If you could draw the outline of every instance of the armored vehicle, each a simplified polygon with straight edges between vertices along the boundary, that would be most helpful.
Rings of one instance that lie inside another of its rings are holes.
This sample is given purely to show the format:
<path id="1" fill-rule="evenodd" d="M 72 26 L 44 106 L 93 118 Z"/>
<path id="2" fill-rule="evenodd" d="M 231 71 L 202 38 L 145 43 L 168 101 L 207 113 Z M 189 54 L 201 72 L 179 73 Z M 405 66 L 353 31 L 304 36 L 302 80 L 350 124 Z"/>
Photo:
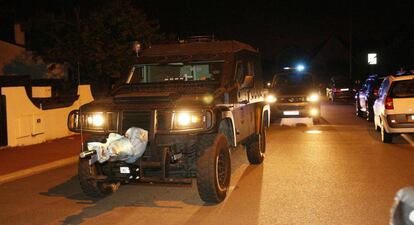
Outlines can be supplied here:
<path id="1" fill-rule="evenodd" d="M 78 174 L 81 188 L 87 195 L 100 197 L 112 193 L 122 184 L 135 182 L 191 184 L 195 177 L 200 198 L 205 202 L 218 203 L 225 199 L 230 184 L 231 172 L 231 150 L 241 145 L 245 148 L 248 160 L 251 164 L 260 164 L 264 160 L 266 147 L 266 130 L 270 122 L 270 108 L 264 101 L 262 74 L 259 53 L 249 45 L 236 41 L 219 41 L 204 38 L 175 43 L 155 45 L 143 50 L 131 68 L 129 75 L 118 86 L 114 87 L 110 97 L 91 102 L 70 113 L 68 120 L 68 128 L 75 132 L 82 132 L 84 141 L 79 160 Z M 109 133 L 124 134 L 131 127 L 140 128 L 148 131 L 148 141 L 142 156 L 133 163 L 123 160 L 113 159 L 103 162 L 97 161 L 98 150 L 89 148 L 91 143 L 105 143 Z"/>

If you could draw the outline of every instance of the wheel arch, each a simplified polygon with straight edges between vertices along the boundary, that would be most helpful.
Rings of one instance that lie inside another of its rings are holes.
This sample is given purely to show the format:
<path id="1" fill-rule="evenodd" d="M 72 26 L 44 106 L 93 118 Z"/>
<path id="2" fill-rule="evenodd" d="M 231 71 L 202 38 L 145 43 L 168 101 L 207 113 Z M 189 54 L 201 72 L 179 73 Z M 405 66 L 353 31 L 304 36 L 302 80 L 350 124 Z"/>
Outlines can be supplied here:
<path id="1" fill-rule="evenodd" d="M 264 120 L 264 124 L 266 128 L 269 128 L 270 126 L 270 113 L 271 113 L 269 104 L 267 104 L 262 107 L 262 117 Z"/>
<path id="2" fill-rule="evenodd" d="M 234 118 L 232 112 L 227 108 L 220 108 L 220 113 L 219 111 L 220 118 L 218 122 L 218 131 L 224 134 L 229 142 L 231 146 L 236 147 L 237 145 L 237 136 L 235 126 Z"/>
<path id="3" fill-rule="evenodd" d="M 257 118 L 256 125 L 256 134 L 260 133 L 261 128 L 262 130 L 262 124 L 264 127 L 265 128 L 269 128 L 270 126 L 270 106 L 267 104 L 259 103 L 256 108 L 257 112 L 257 115 L 261 115 L 259 116 L 261 117 Z M 262 122 L 263 120 L 263 123 Z"/>

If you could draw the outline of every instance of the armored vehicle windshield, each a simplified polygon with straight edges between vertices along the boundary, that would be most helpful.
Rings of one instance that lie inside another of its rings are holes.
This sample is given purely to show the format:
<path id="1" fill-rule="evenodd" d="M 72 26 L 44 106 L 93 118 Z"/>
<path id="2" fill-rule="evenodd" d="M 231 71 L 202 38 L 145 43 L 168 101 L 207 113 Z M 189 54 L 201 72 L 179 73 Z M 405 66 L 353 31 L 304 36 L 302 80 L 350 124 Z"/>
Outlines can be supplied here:
<path id="1" fill-rule="evenodd" d="M 154 83 L 177 81 L 187 81 L 185 82 L 197 81 L 218 80 L 221 75 L 223 71 L 223 61 L 205 61 L 203 62 L 178 62 L 163 64 L 149 64 L 145 65 L 139 64 L 133 66 L 127 80 L 126 79 L 126 84 Z"/>

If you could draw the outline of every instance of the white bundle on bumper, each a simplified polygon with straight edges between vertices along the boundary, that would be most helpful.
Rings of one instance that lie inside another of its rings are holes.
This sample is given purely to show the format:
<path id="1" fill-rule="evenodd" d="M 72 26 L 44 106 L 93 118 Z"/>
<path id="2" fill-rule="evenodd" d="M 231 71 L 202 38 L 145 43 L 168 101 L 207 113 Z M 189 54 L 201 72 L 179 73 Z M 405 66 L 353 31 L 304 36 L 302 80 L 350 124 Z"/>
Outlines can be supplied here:
<path id="1" fill-rule="evenodd" d="M 145 150 L 148 142 L 148 131 L 140 128 L 135 127 L 131 127 L 126 131 L 125 136 L 120 135 L 115 133 L 110 133 L 107 139 L 106 143 L 94 142 L 88 142 L 88 150 L 95 150 L 97 153 L 97 158 L 100 163 L 102 163 L 108 160 L 113 161 L 124 161 L 128 163 L 134 163 L 137 159 L 141 157 Z"/>

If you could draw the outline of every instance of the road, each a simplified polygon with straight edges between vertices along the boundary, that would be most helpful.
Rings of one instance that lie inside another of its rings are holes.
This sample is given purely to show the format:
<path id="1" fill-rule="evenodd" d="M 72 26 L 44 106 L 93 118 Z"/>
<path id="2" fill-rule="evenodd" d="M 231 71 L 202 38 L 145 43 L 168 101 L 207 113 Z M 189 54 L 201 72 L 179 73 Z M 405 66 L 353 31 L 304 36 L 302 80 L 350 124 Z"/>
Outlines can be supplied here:
<path id="1" fill-rule="evenodd" d="M 353 105 L 325 103 L 322 107 L 323 120 L 320 125 L 307 127 L 299 124 L 295 127 L 272 125 L 268 132 L 266 158 L 264 164 L 257 166 L 250 166 L 242 149 L 236 149 L 232 154 L 232 175 L 231 190 L 226 201 L 218 205 L 206 205 L 199 199 L 195 184 L 191 187 L 136 185 L 123 186 L 115 194 L 100 200 L 90 199 L 83 194 L 78 185 L 76 174 L 77 166 L 73 165 L 43 173 L 9 183 L 0 186 L 0 224 L 169 224 L 353 224 L 388 224 L 390 207 L 395 194 L 399 188 L 414 184 L 414 171 L 413 167 L 414 147 L 402 137 L 397 137 L 394 144 L 381 144 L 379 133 L 375 132 L 371 123 L 355 117 Z"/>

